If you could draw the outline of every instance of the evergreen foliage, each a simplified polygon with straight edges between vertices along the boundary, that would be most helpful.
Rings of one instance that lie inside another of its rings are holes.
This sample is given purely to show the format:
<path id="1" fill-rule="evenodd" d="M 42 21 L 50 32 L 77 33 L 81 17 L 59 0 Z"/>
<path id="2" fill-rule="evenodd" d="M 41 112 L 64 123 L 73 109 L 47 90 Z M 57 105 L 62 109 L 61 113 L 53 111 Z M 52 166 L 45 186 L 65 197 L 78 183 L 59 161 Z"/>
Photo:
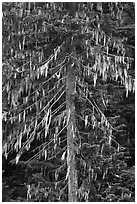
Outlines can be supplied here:
<path id="1" fill-rule="evenodd" d="M 26 185 L 27 193 L 26 197 L 27 201 L 68 201 L 69 194 L 68 190 L 72 183 L 68 181 L 72 173 L 69 155 L 71 148 L 74 155 L 74 162 L 77 166 L 73 166 L 77 173 L 76 198 L 80 201 L 134 201 L 134 168 L 129 169 L 127 165 L 124 152 L 126 147 L 121 139 L 125 137 L 127 142 L 134 143 L 134 130 L 131 131 L 128 125 L 132 120 L 128 122 L 128 108 L 130 115 L 134 110 L 135 73 L 134 66 L 134 3 L 95 3 L 87 2 L 83 3 L 75 2 L 56 2 L 29 2 L 9 3 L 5 2 L 3 5 L 2 31 L 3 59 L 3 84 L 2 88 L 3 94 L 3 155 L 11 162 L 26 169 L 26 176 L 27 180 Z M 71 132 L 74 136 L 72 140 L 72 145 L 68 144 L 69 127 L 71 127 Z M 125 100 L 133 100 L 127 106 L 125 114 Z M 68 84 L 69 79 L 72 74 L 72 87 Z M 73 71 L 69 75 L 69 70 Z M 121 109 L 117 108 L 118 104 Z M 72 111 L 74 115 L 72 118 Z"/>

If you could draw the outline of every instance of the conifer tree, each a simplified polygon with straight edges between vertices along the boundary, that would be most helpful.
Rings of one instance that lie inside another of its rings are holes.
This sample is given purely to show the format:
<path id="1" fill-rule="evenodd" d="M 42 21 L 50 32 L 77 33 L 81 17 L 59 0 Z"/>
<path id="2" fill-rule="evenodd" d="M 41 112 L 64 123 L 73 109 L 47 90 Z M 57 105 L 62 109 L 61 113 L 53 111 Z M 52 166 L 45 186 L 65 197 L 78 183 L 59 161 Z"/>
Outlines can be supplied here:
<path id="1" fill-rule="evenodd" d="M 59 176 L 62 169 L 67 167 L 66 174 L 63 182 L 64 186 L 68 186 L 68 201 L 75 202 L 84 197 L 85 201 L 89 201 L 89 191 L 84 189 L 88 188 L 84 183 L 79 181 L 79 176 L 81 172 L 89 172 L 88 178 L 90 182 L 97 178 L 97 172 L 94 164 L 98 154 L 100 157 L 100 162 L 103 155 L 111 155 L 115 152 L 119 152 L 120 147 L 113 137 L 114 128 L 100 108 L 98 101 L 94 94 L 101 92 L 101 87 L 104 87 L 108 80 L 116 80 L 125 87 L 127 97 L 129 91 L 135 91 L 134 78 L 130 73 L 130 69 L 134 59 L 132 56 L 128 56 L 129 49 L 127 45 L 127 37 L 122 35 L 123 30 L 129 30 L 134 33 L 134 23 L 129 26 L 125 18 L 128 14 L 128 3 L 93 3 L 89 2 L 81 3 L 55 3 L 21 2 L 19 3 L 3 3 L 3 154 L 7 158 L 11 152 L 15 154 L 15 162 L 17 165 L 21 158 L 26 151 L 32 151 L 33 154 L 26 163 L 43 159 L 46 161 L 52 161 L 60 166 L 55 169 L 55 183 L 56 189 L 60 184 Z M 103 179 L 107 174 L 108 168 L 107 165 L 103 171 Z M 101 94 L 101 99 L 104 106 L 108 103 Z M 82 157 L 84 154 L 91 159 L 85 161 Z M 84 169 L 80 171 L 79 164 Z M 87 148 L 91 155 L 87 155 Z M 134 11 L 133 2 L 131 5 Z"/>

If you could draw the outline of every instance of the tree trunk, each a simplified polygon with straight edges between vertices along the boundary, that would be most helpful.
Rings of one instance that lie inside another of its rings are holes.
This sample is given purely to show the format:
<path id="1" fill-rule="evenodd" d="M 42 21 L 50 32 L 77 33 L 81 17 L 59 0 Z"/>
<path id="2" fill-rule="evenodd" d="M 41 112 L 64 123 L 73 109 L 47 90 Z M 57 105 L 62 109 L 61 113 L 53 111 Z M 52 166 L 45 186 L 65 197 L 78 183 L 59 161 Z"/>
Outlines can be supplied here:
<path id="1" fill-rule="evenodd" d="M 76 133 L 75 135 L 76 129 L 76 124 L 75 111 L 75 107 L 73 95 L 75 92 L 75 74 L 74 67 L 70 64 L 67 68 L 67 74 L 66 91 L 67 109 L 67 164 L 68 168 L 67 172 L 68 178 L 68 202 L 77 202 L 77 192 L 78 186 L 77 177 L 77 173 L 75 157 L 75 141 Z"/>

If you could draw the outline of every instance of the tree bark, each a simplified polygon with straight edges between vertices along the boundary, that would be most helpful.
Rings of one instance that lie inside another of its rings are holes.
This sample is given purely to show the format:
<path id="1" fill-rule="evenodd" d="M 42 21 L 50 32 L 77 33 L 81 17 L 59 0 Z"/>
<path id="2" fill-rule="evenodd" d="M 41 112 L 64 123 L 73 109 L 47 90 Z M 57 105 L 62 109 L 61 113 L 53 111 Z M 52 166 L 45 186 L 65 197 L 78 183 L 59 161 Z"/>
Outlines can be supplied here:
<path id="1" fill-rule="evenodd" d="M 73 98 L 75 91 L 75 72 L 74 67 L 70 64 L 67 68 L 67 75 L 66 88 L 66 92 L 67 110 L 67 164 L 68 168 L 67 172 L 68 178 L 68 202 L 77 202 L 77 192 L 78 186 L 77 177 L 77 173 L 75 157 L 75 141 L 76 133 L 75 135 L 76 130 L 76 126 L 75 109 L 74 98 Z"/>

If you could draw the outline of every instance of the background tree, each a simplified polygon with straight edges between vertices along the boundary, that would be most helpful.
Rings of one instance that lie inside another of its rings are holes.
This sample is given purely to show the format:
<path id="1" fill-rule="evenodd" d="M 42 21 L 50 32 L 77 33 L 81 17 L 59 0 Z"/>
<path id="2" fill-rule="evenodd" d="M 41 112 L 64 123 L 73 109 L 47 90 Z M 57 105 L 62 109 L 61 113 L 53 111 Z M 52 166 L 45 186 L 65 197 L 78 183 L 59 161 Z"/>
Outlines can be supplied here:
<path id="1" fill-rule="evenodd" d="M 125 87 L 127 98 L 129 91 L 134 91 L 134 18 L 129 11 L 134 11 L 134 3 L 92 3 L 88 2 L 82 3 L 74 2 L 76 3 L 25 3 L 3 3 L 3 154 L 6 158 L 10 155 L 10 160 L 18 164 L 19 160 L 26 159 L 25 163 L 36 166 L 43 163 L 42 170 L 49 178 L 49 166 L 52 166 L 51 184 L 50 189 L 54 190 L 55 196 L 50 197 L 50 193 L 47 194 L 48 201 L 60 200 L 77 201 L 96 201 L 98 192 L 103 188 L 104 182 L 109 182 L 110 173 L 112 166 L 119 163 L 118 157 L 113 157 L 122 151 L 122 147 L 114 137 L 120 130 L 116 122 L 118 117 L 112 114 L 108 113 L 108 109 L 114 112 L 110 109 L 113 100 L 116 95 L 116 86 L 118 87 L 119 95 L 124 91 L 123 86 Z M 107 202 L 112 200 L 108 194 L 106 196 Z M 64 190 L 69 197 L 63 198 Z M 117 166 L 113 175 L 120 170 Z M 128 38 L 128 32 L 131 32 L 131 39 Z M 29 189 L 28 192 L 28 200 L 30 194 Z M 124 168 L 124 164 L 120 169 Z"/>

